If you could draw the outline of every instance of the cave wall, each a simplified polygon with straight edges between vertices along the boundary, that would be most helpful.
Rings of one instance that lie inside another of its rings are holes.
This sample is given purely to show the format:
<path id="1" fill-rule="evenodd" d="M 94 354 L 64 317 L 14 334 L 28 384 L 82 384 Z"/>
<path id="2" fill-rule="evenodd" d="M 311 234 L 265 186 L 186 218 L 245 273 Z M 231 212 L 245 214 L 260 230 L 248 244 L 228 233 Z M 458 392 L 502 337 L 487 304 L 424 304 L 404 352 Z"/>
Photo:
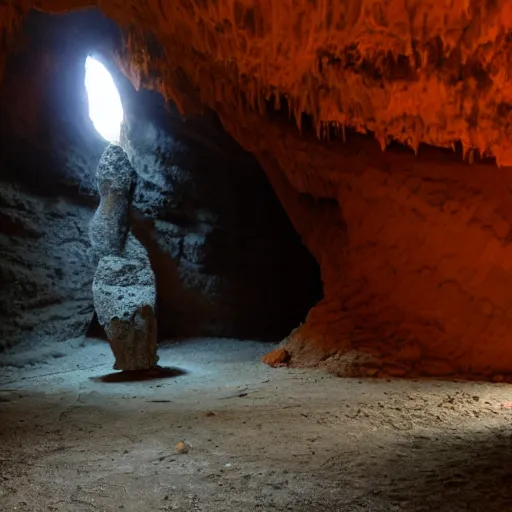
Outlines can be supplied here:
<path id="1" fill-rule="evenodd" d="M 92 210 L 89 204 L 81 204 L 64 194 L 51 197 L 33 193 L 17 183 L 1 181 L 0 186 L 0 351 L 18 345 L 25 347 L 78 337 L 85 334 L 93 313 L 91 288 L 93 272 L 88 255 L 88 225 Z"/>
<path id="2" fill-rule="evenodd" d="M 510 171 L 485 163 L 467 165 L 455 154 L 424 146 L 417 156 L 403 148 L 381 153 L 378 143 L 357 135 L 348 135 L 347 144 L 320 144 L 312 134 L 294 134 L 288 123 L 280 118 L 264 122 L 256 114 L 246 117 L 245 128 L 239 129 L 236 118 L 225 114 L 226 127 L 258 156 L 295 226 L 321 265 L 325 299 L 310 312 L 305 324 L 291 334 L 286 345 L 294 365 L 323 366 L 342 375 L 399 376 L 452 376 L 505 378 L 511 369 L 510 321 L 510 280 L 512 209 L 510 198 Z M 313 202 L 307 194 L 311 194 L 318 199 Z"/>
<path id="3" fill-rule="evenodd" d="M 312 310 L 305 325 L 290 335 L 287 345 L 295 365 L 326 365 L 341 374 L 398 375 L 458 375 L 501 379 L 512 371 L 512 347 L 507 337 L 509 327 L 509 206 L 511 81 L 509 76 L 512 14 L 509 2 L 428 1 L 406 5 L 399 0 L 382 3 L 356 0 L 345 2 L 256 2 L 252 0 L 205 2 L 120 2 L 114 0 L 101 2 L 101 8 L 125 28 L 124 46 L 116 50 L 115 60 L 134 85 L 157 89 L 177 104 L 180 112 L 197 113 L 203 104 L 216 110 L 227 131 L 258 158 L 298 232 L 321 266 L 326 298 Z M 17 9 L 2 6 L 7 34 L 15 34 L 18 21 L 33 3 L 28 1 Z M 36 6 L 52 11 L 97 4 L 85 0 L 40 0 Z M 314 134 L 298 133 L 293 123 L 302 126 L 303 114 L 311 115 Z M 288 108 L 292 122 L 276 119 L 271 111 Z M 425 148 L 421 143 L 462 150 L 460 154 Z M 393 149 L 393 139 L 405 144 L 418 155 Z M 478 157 L 495 157 L 499 167 Z M 4 55 L 12 39 L 3 39 Z M 335 143 L 320 140 L 334 134 Z M 360 139 L 350 131 L 369 134 Z"/>
<path id="4" fill-rule="evenodd" d="M 212 6 L 194 4 L 193 13 L 174 5 L 150 12 L 160 23 L 153 31 L 172 66 L 164 65 L 162 56 L 144 52 L 147 15 L 142 14 L 136 29 L 129 27 L 128 50 L 118 55 L 133 83 L 149 83 L 177 101 L 184 112 L 201 103 L 215 107 L 227 131 L 258 158 L 301 237 L 321 266 L 325 299 L 311 311 L 306 322 L 286 340 L 292 365 L 325 366 L 341 375 L 400 376 L 421 375 L 503 379 L 511 377 L 512 349 L 508 336 L 509 199 L 509 94 L 508 63 L 511 15 L 507 3 L 426 2 L 409 9 L 400 2 L 388 2 L 383 10 L 372 10 L 369 2 L 349 2 L 336 6 L 327 2 L 295 2 L 293 13 L 287 3 L 225 2 Z M 311 114 L 313 134 L 299 134 L 293 123 L 301 127 L 304 113 Z M 395 139 L 413 149 L 405 155 L 391 148 L 382 152 Z M 272 110 L 288 110 L 292 123 L 277 122 Z M 425 148 L 424 143 L 461 150 L 453 153 Z M 372 24 L 380 11 L 386 21 L 376 33 Z M 111 2 L 105 9 L 119 20 L 126 20 Z M 369 134 L 365 139 L 350 137 L 351 130 Z M 290 36 L 291 25 L 305 30 Z M 330 16 L 336 28 L 325 30 Z M 497 163 L 477 157 L 496 156 Z"/>
<path id="5" fill-rule="evenodd" d="M 94 177 L 95 168 L 106 145 L 96 132 L 88 116 L 88 108 L 83 85 L 84 75 L 85 44 L 74 36 L 73 31 L 54 23 L 40 24 L 37 16 L 27 18 L 24 35 L 8 60 L 0 92 L 0 350 L 18 345 L 29 346 L 78 337 L 85 333 L 93 315 L 91 284 L 94 270 L 89 259 L 88 223 L 96 204 Z"/>
<path id="6" fill-rule="evenodd" d="M 112 49 L 119 45 L 117 26 L 95 10 L 54 17 L 33 11 L 7 65 L 0 92 L 0 110 L 2 146 L 0 195 L 4 199 L 0 229 L 0 242 L 6 253 L 0 259 L 3 286 L 0 295 L 5 345 L 11 345 L 45 338 L 65 339 L 83 334 L 92 317 L 91 283 L 94 271 L 89 258 L 88 223 L 98 202 L 94 171 L 106 144 L 95 131 L 88 116 L 84 84 L 84 62 L 89 51 L 106 63 L 119 87 L 125 111 L 122 143 L 138 175 L 131 222 L 134 233 L 148 249 L 157 280 L 159 330 L 161 339 L 202 335 L 280 339 L 303 320 L 309 308 L 322 296 L 318 266 L 295 232 L 256 160 L 227 135 L 214 112 L 207 110 L 198 118 L 184 120 L 172 103 L 166 103 L 159 93 L 142 89 L 137 92 L 112 60 Z M 27 102 L 19 94 L 19 84 L 27 83 Z"/>
<path id="7" fill-rule="evenodd" d="M 89 28 L 83 30 L 76 16 L 71 25 L 59 23 L 58 17 L 46 17 L 43 24 L 40 15 L 35 13 L 27 17 L 24 29 L 7 63 L 0 91 L 0 136 L 2 140 L 1 158 L 3 165 L 2 176 L 33 186 L 37 182 L 37 191 L 52 193 L 56 190 L 80 191 L 81 195 L 95 195 L 94 170 L 107 143 L 96 132 L 89 118 L 86 92 L 83 85 L 85 74 L 83 63 L 90 45 L 97 44 L 94 32 Z M 110 23 L 103 24 L 103 32 L 109 31 Z"/>
<path id="8" fill-rule="evenodd" d="M 162 337 L 205 335 L 278 340 L 287 335 L 292 328 L 304 320 L 307 312 L 323 295 L 318 265 L 295 231 L 256 159 L 242 149 L 225 131 L 214 112 L 206 110 L 198 117 L 184 119 L 172 103 L 166 103 L 159 93 L 142 89 L 137 92 L 111 61 L 109 66 L 121 92 L 125 113 L 121 143 L 139 177 L 133 199 L 134 212 L 132 224 L 135 233 L 148 249 L 157 280 L 159 329 Z"/>
<path id="9" fill-rule="evenodd" d="M 512 163 L 510 121 L 512 100 L 509 74 L 512 20 L 512 8 L 508 0 L 424 0 L 420 2 L 357 0 L 338 2 L 330 0 L 217 0 L 211 3 L 200 0 L 157 1 L 85 0 L 25 0 L 0 5 L 0 22 L 6 35 L 0 43 L 6 50 L 19 28 L 23 17 L 33 6 L 54 13 L 96 5 L 129 31 L 124 51 L 126 70 L 137 84 L 152 84 L 174 99 L 182 111 L 194 108 L 198 96 L 212 107 L 212 102 L 233 103 L 243 95 L 252 106 L 261 106 L 269 95 L 276 93 L 296 114 L 309 113 L 320 131 L 323 123 L 335 123 L 340 127 L 352 127 L 361 132 L 371 131 L 384 148 L 393 138 L 416 149 L 421 142 L 448 148 L 460 140 L 469 159 L 474 151 L 496 157 L 502 166 Z M 165 49 L 157 55 L 148 50 L 148 33 Z"/>

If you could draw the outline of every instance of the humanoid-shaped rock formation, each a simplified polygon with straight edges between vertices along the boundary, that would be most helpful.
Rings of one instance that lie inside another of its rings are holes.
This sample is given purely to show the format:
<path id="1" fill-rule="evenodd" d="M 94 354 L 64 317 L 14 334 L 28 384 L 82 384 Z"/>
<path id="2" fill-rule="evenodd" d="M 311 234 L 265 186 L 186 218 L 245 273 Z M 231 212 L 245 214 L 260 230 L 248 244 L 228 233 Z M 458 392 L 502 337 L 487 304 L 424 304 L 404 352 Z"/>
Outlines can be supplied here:
<path id="1" fill-rule="evenodd" d="M 129 210 L 131 202 L 131 195 L 136 175 L 123 149 L 116 145 L 109 145 L 102 156 L 97 169 L 97 177 L 100 196 L 100 204 L 90 224 L 90 238 L 94 256 L 98 262 L 93 284 L 93 299 L 99 322 L 104 328 L 116 359 L 114 369 L 123 370 L 144 370 L 153 368 L 158 362 L 156 337 L 157 331 L 155 314 L 156 292 L 155 278 L 145 249 L 129 230 Z"/>

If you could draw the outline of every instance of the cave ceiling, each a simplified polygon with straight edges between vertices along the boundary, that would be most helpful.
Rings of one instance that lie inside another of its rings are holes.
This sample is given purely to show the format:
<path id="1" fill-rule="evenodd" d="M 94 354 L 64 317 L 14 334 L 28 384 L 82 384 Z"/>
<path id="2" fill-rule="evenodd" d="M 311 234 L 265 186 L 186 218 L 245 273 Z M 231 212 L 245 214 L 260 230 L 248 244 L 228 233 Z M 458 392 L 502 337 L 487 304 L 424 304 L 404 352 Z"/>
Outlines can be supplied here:
<path id="1" fill-rule="evenodd" d="M 182 112 L 189 113 L 202 104 L 212 107 L 227 105 L 243 119 L 244 108 L 256 109 L 263 115 L 269 100 L 278 107 L 285 103 L 299 123 L 303 113 L 310 116 L 320 137 L 327 126 L 334 126 L 342 138 L 345 128 L 374 135 L 384 149 L 393 139 L 417 150 L 420 143 L 450 148 L 462 143 L 463 157 L 471 160 L 474 154 L 496 158 L 498 165 L 512 165 L 512 82 L 509 76 L 512 57 L 512 2 L 505 0 L 324 0 L 104 0 L 100 1 L 72 0 L 4 1 L 0 3 L 0 71 L 27 12 L 32 8 L 54 13 L 62 13 L 77 8 L 98 7 L 125 29 L 125 46 L 118 63 L 136 86 L 154 87 L 176 102 Z"/>

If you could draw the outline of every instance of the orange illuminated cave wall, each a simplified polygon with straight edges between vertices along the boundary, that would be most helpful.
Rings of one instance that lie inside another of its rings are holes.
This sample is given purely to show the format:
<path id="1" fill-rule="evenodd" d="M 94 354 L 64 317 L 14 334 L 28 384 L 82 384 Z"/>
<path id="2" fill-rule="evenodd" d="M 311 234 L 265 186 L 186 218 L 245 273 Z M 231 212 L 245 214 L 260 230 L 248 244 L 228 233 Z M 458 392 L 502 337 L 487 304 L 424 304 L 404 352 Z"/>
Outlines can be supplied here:
<path id="1" fill-rule="evenodd" d="M 252 137 L 237 128 L 235 119 L 226 126 L 258 156 L 295 226 L 322 267 L 325 299 L 310 312 L 305 324 L 292 333 L 285 346 L 294 365 L 321 366 L 343 375 L 394 376 L 447 376 L 484 377 L 502 381 L 511 370 L 512 342 L 512 207 L 509 169 L 499 169 L 487 163 L 465 164 L 454 154 L 426 147 L 416 157 L 412 152 L 392 150 L 382 153 L 377 143 L 363 137 L 351 136 L 346 143 L 319 144 L 311 137 L 295 135 L 284 126 L 268 123 L 250 115 L 247 119 Z"/>
<path id="2" fill-rule="evenodd" d="M 0 76 L 3 57 L 12 49 L 24 14 L 33 6 L 51 12 L 96 5 L 125 28 L 125 46 L 116 50 L 117 63 L 135 85 L 156 88 L 187 114 L 199 113 L 201 104 L 216 109 L 228 132 L 259 159 L 298 232 L 321 266 L 325 297 L 285 344 L 292 365 L 323 366 L 342 375 L 446 376 L 451 375 L 502 380 L 512 373 L 512 276 L 512 199 L 509 167 L 512 163 L 512 3 L 505 0 L 423 0 L 418 2 L 359 0 L 176 0 L 172 2 L 106 0 L 98 2 L 79 0 L 27 0 L 0 6 L 0 27 L 6 36 L 0 40 Z M 275 114 L 286 109 L 292 119 Z M 310 126 L 301 126 L 306 115 Z"/>

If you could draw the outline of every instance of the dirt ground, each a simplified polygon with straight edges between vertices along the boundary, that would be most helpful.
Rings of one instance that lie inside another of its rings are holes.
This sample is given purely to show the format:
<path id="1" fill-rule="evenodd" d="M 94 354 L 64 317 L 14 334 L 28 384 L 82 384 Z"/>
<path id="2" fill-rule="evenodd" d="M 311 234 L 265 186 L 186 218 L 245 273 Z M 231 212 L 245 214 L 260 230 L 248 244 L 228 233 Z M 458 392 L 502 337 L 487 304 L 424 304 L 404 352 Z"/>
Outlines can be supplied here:
<path id="1" fill-rule="evenodd" d="M 158 379 L 124 381 L 111 371 L 112 357 L 105 343 L 92 340 L 83 345 L 73 341 L 37 355 L 11 357 L 0 370 L 0 511 L 180 511 L 292 511 L 296 512 L 365 511 L 471 511 L 500 512 L 512 511 L 512 386 L 501 384 L 342 379 L 311 370 L 270 369 L 257 361 L 270 346 L 248 341 L 197 339 L 161 348 L 161 365 L 173 368 Z M 187 453 L 176 453 L 178 441 L 191 445 Z"/>

